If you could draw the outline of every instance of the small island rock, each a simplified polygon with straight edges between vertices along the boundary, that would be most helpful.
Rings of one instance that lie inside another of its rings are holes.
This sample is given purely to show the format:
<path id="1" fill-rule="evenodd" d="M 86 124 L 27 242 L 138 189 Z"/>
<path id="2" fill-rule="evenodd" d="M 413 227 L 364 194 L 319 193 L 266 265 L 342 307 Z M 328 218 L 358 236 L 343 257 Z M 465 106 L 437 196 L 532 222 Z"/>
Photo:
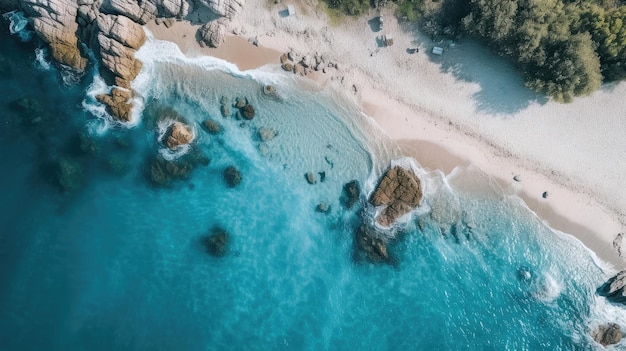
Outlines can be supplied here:
<path id="1" fill-rule="evenodd" d="M 182 145 L 190 144 L 194 139 L 193 131 L 187 126 L 180 122 L 176 121 L 170 125 L 167 132 L 165 136 L 165 144 L 168 148 L 173 150 Z"/>

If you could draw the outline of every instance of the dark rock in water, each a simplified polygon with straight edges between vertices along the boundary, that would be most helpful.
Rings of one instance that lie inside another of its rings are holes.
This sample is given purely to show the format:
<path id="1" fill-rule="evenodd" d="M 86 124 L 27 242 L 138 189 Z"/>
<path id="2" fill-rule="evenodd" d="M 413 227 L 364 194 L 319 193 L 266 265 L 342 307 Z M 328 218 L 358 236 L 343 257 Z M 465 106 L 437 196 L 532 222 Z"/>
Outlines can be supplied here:
<path id="1" fill-rule="evenodd" d="M 58 184 L 62 191 L 69 191 L 74 189 L 81 185 L 84 179 L 84 170 L 81 164 L 74 160 L 66 158 L 62 158 L 57 161 L 56 168 L 56 173 L 55 173 Z"/>
<path id="2" fill-rule="evenodd" d="M 203 122 L 203 127 L 210 133 L 212 134 L 216 134 L 220 132 L 221 130 L 221 128 L 220 124 L 215 121 L 211 119 L 207 119 Z"/>
<path id="3" fill-rule="evenodd" d="M 121 175 L 127 173 L 130 169 L 130 165 L 123 157 L 116 155 L 111 155 L 107 157 L 106 163 L 108 170 L 115 174 Z"/>
<path id="4" fill-rule="evenodd" d="M 167 186 L 176 180 L 183 180 L 188 178 L 195 167 L 206 166 L 210 163 L 210 159 L 206 156 L 200 148 L 192 145 L 189 151 L 184 155 L 177 159 L 169 161 L 165 159 L 160 155 L 154 156 L 150 159 L 147 168 L 147 176 L 151 183 L 156 186 Z"/>
<path id="5" fill-rule="evenodd" d="M 235 107 L 240 109 L 247 105 L 247 103 L 245 99 L 243 98 L 237 97 L 235 103 Z"/>
<path id="6" fill-rule="evenodd" d="M 376 206 L 386 206 L 382 212 L 376 218 L 377 223 L 383 226 L 388 226 L 394 223 L 401 216 L 409 212 L 418 205 L 422 197 L 422 191 L 420 181 L 413 171 L 399 166 L 395 166 L 387 171 L 380 181 L 376 189 L 370 199 L 370 203 Z"/>
<path id="7" fill-rule="evenodd" d="M 193 168 L 191 163 L 177 160 L 171 161 L 166 160 L 159 155 L 153 159 L 149 166 L 149 170 L 148 175 L 151 182 L 157 186 L 165 186 L 170 185 L 171 182 L 178 179 L 187 179 Z"/>
<path id="8" fill-rule="evenodd" d="M 616 275 L 610 279 L 597 289 L 597 293 L 602 296 L 604 296 L 609 300 L 617 303 L 626 304 L 626 291 L 623 289 L 626 285 L 626 270 L 623 270 Z"/>
<path id="9" fill-rule="evenodd" d="M 99 144 L 94 138 L 94 137 L 85 132 L 83 132 L 79 134 L 79 147 L 82 152 L 88 154 L 95 154 L 99 153 L 100 149 L 100 145 Z"/>
<path id="10" fill-rule="evenodd" d="M 209 254 L 220 257 L 226 254 L 228 250 L 228 246 L 230 239 L 230 235 L 224 229 L 219 227 L 216 227 L 212 229 L 210 234 L 202 238 L 202 242 L 206 249 Z"/>
<path id="11" fill-rule="evenodd" d="M 356 259 L 366 259 L 369 261 L 377 263 L 381 262 L 385 262 L 389 260 L 389 256 L 387 250 L 387 246 L 385 241 L 377 236 L 374 230 L 363 223 L 355 232 L 355 239 Z"/>
<path id="12" fill-rule="evenodd" d="M 222 106 L 221 104 L 221 110 L 220 108 L 223 117 L 228 118 L 226 117 L 230 117 L 231 113 L 230 108 L 229 109 L 228 105 L 223 104 Z"/>
<path id="13" fill-rule="evenodd" d="M 546 191 L 545 190 L 542 194 L 542 198 L 546 199 L 549 195 L 550 194 Z"/>
<path id="14" fill-rule="evenodd" d="M 621 341 L 623 335 L 618 324 L 614 323 L 608 323 L 600 326 L 591 333 L 592 338 L 601 345 L 607 347 L 605 346 L 616 344 Z"/>
<path id="15" fill-rule="evenodd" d="M 36 125 L 45 122 L 50 118 L 46 111 L 40 103 L 36 100 L 28 97 L 24 97 L 14 101 L 11 105 L 17 111 L 24 122 L 31 125 Z"/>
<path id="16" fill-rule="evenodd" d="M 517 182 L 521 182 L 522 181 L 521 176 L 517 175 L 516 174 L 513 178 L 513 180 Z"/>
<path id="17" fill-rule="evenodd" d="M 328 205 L 324 202 L 321 202 L 317 205 L 316 210 L 317 212 L 326 213 L 330 211 L 330 206 Z"/>
<path id="18" fill-rule="evenodd" d="M 320 182 L 325 182 L 326 176 L 326 175 L 325 171 L 322 171 L 317 173 L 320 175 Z"/>
<path id="19" fill-rule="evenodd" d="M 353 207 L 355 203 L 359 200 L 361 189 L 358 180 L 352 180 L 344 185 L 343 189 L 344 195 L 342 203 L 349 209 Z"/>
<path id="20" fill-rule="evenodd" d="M 309 184 L 316 184 L 316 182 L 314 174 L 312 172 L 308 172 L 305 174 L 305 178 Z"/>
<path id="21" fill-rule="evenodd" d="M 248 104 L 241 108 L 241 110 L 242 114 L 245 119 L 249 120 L 253 119 L 255 115 L 255 111 L 253 106 L 249 104 Z"/>
<path id="22" fill-rule="evenodd" d="M 239 170 L 234 166 L 228 166 L 224 171 L 223 175 L 226 182 L 229 187 L 233 188 L 237 186 L 241 183 L 242 179 L 242 176 Z"/>
<path id="23" fill-rule="evenodd" d="M 224 96 L 221 96 L 220 100 L 220 104 L 223 105 L 228 105 L 230 101 L 228 97 Z"/>

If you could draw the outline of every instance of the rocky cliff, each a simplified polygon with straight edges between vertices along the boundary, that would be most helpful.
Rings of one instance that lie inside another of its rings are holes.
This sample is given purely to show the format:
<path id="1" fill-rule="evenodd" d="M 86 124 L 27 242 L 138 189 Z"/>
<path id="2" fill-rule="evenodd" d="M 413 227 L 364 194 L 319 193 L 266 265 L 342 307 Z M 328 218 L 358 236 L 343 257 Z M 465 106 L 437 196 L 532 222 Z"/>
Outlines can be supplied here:
<path id="1" fill-rule="evenodd" d="M 243 0 L 1 0 L 0 7 L 2 11 L 20 11 L 24 13 L 37 36 L 49 46 L 52 57 L 56 62 L 66 68 L 81 72 L 85 70 L 91 56 L 95 57 L 102 77 L 108 85 L 113 86 L 110 93 L 97 96 L 97 100 L 106 105 L 109 113 L 116 119 L 122 121 L 129 121 L 131 117 L 133 92 L 131 88 L 131 82 L 138 74 L 142 66 L 141 62 L 134 57 L 135 52 L 139 49 L 146 39 L 142 25 L 157 18 L 168 18 L 185 19 L 195 10 L 211 10 L 219 17 L 231 19 L 239 13 L 243 7 Z M 206 38 L 206 44 L 216 46 L 223 40 L 224 21 L 220 21 L 205 27 L 202 38 Z"/>

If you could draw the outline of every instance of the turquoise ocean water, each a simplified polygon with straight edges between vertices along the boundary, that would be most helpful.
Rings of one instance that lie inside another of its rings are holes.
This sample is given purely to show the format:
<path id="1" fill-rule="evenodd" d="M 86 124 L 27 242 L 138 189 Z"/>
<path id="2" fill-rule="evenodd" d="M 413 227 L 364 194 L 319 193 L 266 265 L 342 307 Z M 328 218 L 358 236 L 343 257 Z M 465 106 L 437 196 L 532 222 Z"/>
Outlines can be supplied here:
<path id="1" fill-rule="evenodd" d="M 357 207 L 348 211 L 339 201 L 344 182 L 359 179 L 366 193 L 391 159 L 399 156 L 390 142 L 376 139 L 356 107 L 333 92 L 325 91 L 270 69 L 242 73 L 228 63 L 213 59 L 186 59 L 170 44 L 151 41 L 138 53 L 145 66 L 134 85 L 142 97 L 136 123 L 125 127 L 109 123 L 92 97 L 105 88 L 89 73 L 78 83 L 65 84 L 59 71 L 36 59 L 35 44 L 21 42 L 4 31 L 1 35 L 0 120 L 0 281 L 0 350 L 588 350 L 601 348 L 588 337 L 590 329 L 602 322 L 626 322 L 626 313 L 595 295 L 595 289 L 613 272 L 572 237 L 552 232 L 516 199 L 505 195 L 490 179 L 476 169 L 457 170 L 446 178 L 436 171 L 418 171 L 427 189 L 423 208 L 402 223 L 389 250 L 398 263 L 394 266 L 353 262 L 353 233 L 364 216 Z M 173 158 L 158 142 L 162 127 L 154 117 L 161 108 L 175 109 L 196 130 L 196 152 L 210 159 L 209 165 L 198 165 L 186 179 L 174 181 L 166 187 L 156 187 L 147 179 L 151 161 L 158 155 Z M 220 97 L 247 97 L 257 111 L 251 122 L 220 117 Z M 213 257 L 206 252 L 201 239 L 217 225 L 231 233 L 229 249 L 225 257 Z M 226 187 L 221 171 L 233 164 L 243 173 L 243 182 L 236 188 Z M 217 136 L 206 133 L 199 124 L 210 116 L 225 129 Z M 276 138 L 262 143 L 256 131 L 263 126 L 277 132 Z M 324 172 L 326 181 L 309 186 L 303 174 Z M 59 181 L 61 164 L 69 170 L 70 185 Z M 314 211 L 321 200 L 331 206 L 328 215 Z M 262 94 L 264 84 L 273 84 L 279 96 Z"/>

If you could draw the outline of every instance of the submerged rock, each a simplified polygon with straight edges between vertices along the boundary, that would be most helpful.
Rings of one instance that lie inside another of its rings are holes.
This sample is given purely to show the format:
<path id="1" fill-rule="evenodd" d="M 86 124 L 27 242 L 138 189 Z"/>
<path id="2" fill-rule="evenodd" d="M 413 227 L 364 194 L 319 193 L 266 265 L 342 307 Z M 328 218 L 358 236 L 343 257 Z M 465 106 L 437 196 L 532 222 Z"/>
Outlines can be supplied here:
<path id="1" fill-rule="evenodd" d="M 608 323 L 600 326 L 591 333 L 592 338 L 601 345 L 607 347 L 605 346 L 616 344 L 621 341 L 623 335 L 618 324 L 614 323 Z"/>
<path id="2" fill-rule="evenodd" d="M 243 98 L 237 97 L 234 106 L 239 109 L 241 109 L 247 105 L 247 103 L 245 99 Z"/>
<path id="3" fill-rule="evenodd" d="M 356 259 L 359 260 L 367 259 L 368 261 L 377 263 L 381 262 L 385 262 L 389 260 L 389 256 L 387 250 L 387 246 L 385 241 L 377 236 L 374 230 L 365 224 L 363 224 L 355 231 L 355 249 Z"/>
<path id="4" fill-rule="evenodd" d="M 219 123 L 214 120 L 210 119 L 206 119 L 203 123 L 203 126 L 209 133 L 214 134 L 221 132 L 221 127 Z"/>
<path id="5" fill-rule="evenodd" d="M 228 166 L 224 171 L 223 175 L 225 180 L 227 184 L 230 188 L 234 188 L 240 184 L 242 180 L 242 176 L 239 170 L 234 166 Z"/>
<path id="6" fill-rule="evenodd" d="M 380 181 L 376 189 L 370 199 L 370 203 L 375 206 L 386 206 L 376 219 L 377 223 L 383 226 L 388 226 L 394 223 L 400 217 L 419 205 L 422 197 L 422 191 L 420 181 L 413 171 L 399 166 L 395 166 L 387 171 Z"/>
<path id="7" fill-rule="evenodd" d="M 262 127 L 260 129 L 259 127 L 258 134 L 260 139 L 265 142 L 266 141 L 272 140 L 276 136 L 276 132 L 273 129 Z"/>
<path id="8" fill-rule="evenodd" d="M 359 200 L 361 189 L 358 180 L 352 180 L 344 185 L 343 190 L 344 193 L 342 201 L 345 206 L 349 209 L 353 207 L 355 203 Z"/>
<path id="9" fill-rule="evenodd" d="M 319 212 L 324 213 L 328 213 L 330 210 L 330 206 L 324 202 L 320 202 L 316 207 L 316 211 Z"/>
<path id="10" fill-rule="evenodd" d="M 164 137 L 165 141 L 165 145 L 170 149 L 175 149 L 180 146 L 190 144 L 194 139 L 194 135 L 192 129 L 188 126 L 180 122 L 176 121 L 170 125 Z"/>
<path id="11" fill-rule="evenodd" d="M 59 185 L 62 191 L 69 191 L 74 189 L 78 187 L 83 182 L 84 178 L 84 170 L 81 164 L 74 160 L 66 158 L 62 158 L 57 161 L 56 166 L 56 171 L 55 173 L 58 185 Z"/>
<path id="12" fill-rule="evenodd" d="M 107 169 L 111 172 L 115 174 L 120 175 L 127 173 L 130 169 L 130 165 L 128 161 L 124 158 L 118 155 L 109 155 L 106 161 Z"/>
<path id="13" fill-rule="evenodd" d="M 157 186 L 166 186 L 171 184 L 174 180 L 187 178 L 191 172 L 193 168 L 191 163 L 177 160 L 171 161 L 165 159 L 159 155 L 154 158 L 150 164 L 148 175 L 151 182 Z"/>
<path id="14" fill-rule="evenodd" d="M 215 227 L 210 231 L 212 232 L 201 240 L 203 244 L 209 254 L 220 257 L 225 255 L 228 250 L 228 245 L 230 240 L 230 236 L 227 231 L 220 227 Z"/>

